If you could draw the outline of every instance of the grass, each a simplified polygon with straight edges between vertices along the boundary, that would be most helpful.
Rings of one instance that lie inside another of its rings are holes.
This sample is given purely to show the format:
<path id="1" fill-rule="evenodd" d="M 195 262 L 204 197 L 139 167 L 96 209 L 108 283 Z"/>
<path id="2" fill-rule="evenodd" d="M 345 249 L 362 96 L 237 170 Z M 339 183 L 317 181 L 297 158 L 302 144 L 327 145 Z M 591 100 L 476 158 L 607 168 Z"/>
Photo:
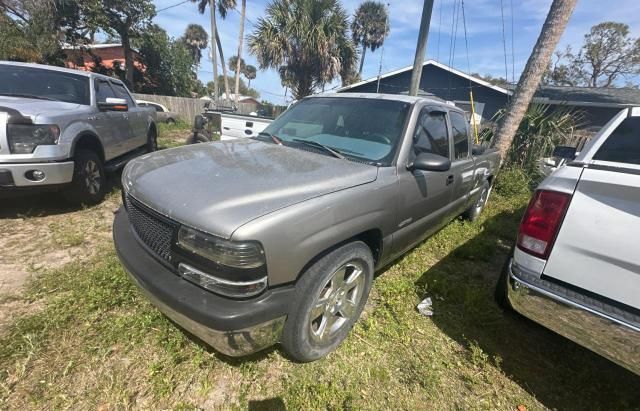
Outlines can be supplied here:
<path id="1" fill-rule="evenodd" d="M 344 344 L 322 361 L 299 365 L 288 360 L 277 347 L 244 359 L 224 358 L 187 335 L 155 310 L 129 282 L 108 242 L 103 243 L 96 257 L 42 273 L 33 280 L 22 300 L 42 303 L 43 309 L 17 319 L 0 338 L 0 409 L 66 408 L 95 409 L 146 408 L 161 409 L 333 409 L 356 408 L 383 409 L 513 409 L 522 404 L 528 409 L 630 409 L 640 405 L 638 378 L 592 353 L 520 317 L 501 311 L 492 300 L 493 287 L 507 254 L 528 196 L 526 192 L 504 198 L 496 191 L 480 221 L 469 223 L 456 220 L 377 277 L 366 311 Z M 424 317 L 414 308 L 426 295 L 433 299 L 433 317 Z"/>
<path id="2" fill-rule="evenodd" d="M 158 123 L 158 146 L 161 148 L 172 148 L 184 145 L 187 139 L 191 134 L 191 124 L 181 120 L 172 124 L 162 123 Z"/>

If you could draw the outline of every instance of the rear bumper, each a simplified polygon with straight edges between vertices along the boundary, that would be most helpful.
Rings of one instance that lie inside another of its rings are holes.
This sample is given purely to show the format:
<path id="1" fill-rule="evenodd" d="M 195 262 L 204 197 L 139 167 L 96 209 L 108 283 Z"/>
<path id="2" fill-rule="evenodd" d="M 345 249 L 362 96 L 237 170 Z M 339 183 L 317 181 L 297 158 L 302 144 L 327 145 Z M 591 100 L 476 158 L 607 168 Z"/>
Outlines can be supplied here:
<path id="1" fill-rule="evenodd" d="M 223 354 L 231 356 L 241 356 L 256 352 L 274 344 L 279 341 L 294 289 L 292 286 L 269 290 L 257 297 L 245 300 L 237 300 L 223 297 L 205 290 L 183 279 L 157 260 L 141 245 L 132 229 L 126 212 L 122 207 L 116 214 L 113 229 L 114 241 L 117 253 L 124 267 L 133 281 L 157 308 L 176 323 Z"/>
<path id="2" fill-rule="evenodd" d="M 0 187 L 4 188 L 23 187 L 34 187 L 56 185 L 70 183 L 73 177 L 74 165 L 74 161 L 68 161 L 64 162 L 42 163 L 0 163 Z M 37 181 L 30 180 L 26 175 L 29 172 L 34 170 L 42 171 L 45 175 L 44 179 Z"/>
<path id="3" fill-rule="evenodd" d="M 513 309 L 528 318 L 581 345 L 640 375 L 640 328 L 606 313 L 608 307 L 601 305 L 602 311 L 594 309 L 588 305 L 587 296 L 584 300 L 585 304 L 578 303 L 575 298 L 570 298 L 571 293 L 554 292 L 551 288 L 546 286 L 546 282 L 514 266 L 513 261 L 508 264 L 508 276 L 507 293 L 508 299 Z"/>

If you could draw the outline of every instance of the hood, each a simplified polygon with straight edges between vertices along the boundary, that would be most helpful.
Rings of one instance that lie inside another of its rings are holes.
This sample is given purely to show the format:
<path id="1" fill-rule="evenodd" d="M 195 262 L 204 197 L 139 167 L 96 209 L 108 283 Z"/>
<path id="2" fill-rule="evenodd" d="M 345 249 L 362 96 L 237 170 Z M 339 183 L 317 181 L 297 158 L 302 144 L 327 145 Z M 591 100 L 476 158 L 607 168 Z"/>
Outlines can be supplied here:
<path id="1" fill-rule="evenodd" d="M 60 115 L 62 111 L 67 111 L 76 110 L 84 106 L 78 104 L 65 102 L 36 99 L 12 97 L 6 96 L 0 96 L 0 111 L 8 111 L 5 109 L 15 110 L 19 112 L 22 116 L 34 118 L 40 115 L 51 116 Z"/>
<path id="2" fill-rule="evenodd" d="M 254 219 L 274 211 L 311 198 L 374 181 L 377 176 L 377 167 L 283 146 L 247 139 L 193 145 L 158 152 L 140 157 L 129 163 L 123 174 L 123 186 L 136 199 L 169 218 L 217 236 L 229 238 L 237 228 Z"/>

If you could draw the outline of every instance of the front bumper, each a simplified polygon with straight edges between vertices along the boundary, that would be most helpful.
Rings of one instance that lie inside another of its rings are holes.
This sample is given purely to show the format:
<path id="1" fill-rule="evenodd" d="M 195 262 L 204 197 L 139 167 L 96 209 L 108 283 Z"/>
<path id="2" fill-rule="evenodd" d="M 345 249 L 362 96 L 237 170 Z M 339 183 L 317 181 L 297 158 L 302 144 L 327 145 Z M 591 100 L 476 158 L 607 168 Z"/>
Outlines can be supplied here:
<path id="1" fill-rule="evenodd" d="M 259 351 L 278 342 L 280 338 L 294 289 L 293 286 L 271 289 L 257 297 L 245 300 L 237 300 L 223 297 L 205 290 L 183 279 L 153 257 L 140 242 L 131 227 L 126 211 L 122 207 L 116 214 L 113 229 L 114 241 L 117 253 L 124 267 L 134 282 L 157 308 L 173 321 L 223 354 L 230 356 L 242 356 Z"/>
<path id="2" fill-rule="evenodd" d="M 0 187 L 4 188 L 23 187 L 34 187 L 56 185 L 70 183 L 73 177 L 74 165 L 73 161 L 65 162 L 41 163 L 0 163 Z M 39 181 L 34 181 L 27 178 L 26 174 L 34 170 L 38 170 L 44 172 L 45 178 Z"/>
<path id="3" fill-rule="evenodd" d="M 624 312 L 618 307 L 614 307 L 542 279 L 537 275 L 518 268 L 512 261 L 508 265 L 507 297 L 513 309 L 528 318 L 577 343 L 640 375 L 640 328 L 635 321 L 637 316 L 632 313 Z M 625 322 L 624 317 L 630 320 Z"/>

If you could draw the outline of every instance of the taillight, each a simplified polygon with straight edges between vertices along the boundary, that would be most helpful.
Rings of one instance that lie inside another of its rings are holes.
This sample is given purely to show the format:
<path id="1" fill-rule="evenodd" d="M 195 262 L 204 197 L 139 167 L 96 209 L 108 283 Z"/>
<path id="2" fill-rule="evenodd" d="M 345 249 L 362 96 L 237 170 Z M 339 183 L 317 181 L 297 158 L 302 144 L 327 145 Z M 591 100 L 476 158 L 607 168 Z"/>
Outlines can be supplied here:
<path id="1" fill-rule="evenodd" d="M 534 194 L 529 204 L 521 223 L 518 238 L 517 244 L 520 249 L 528 253 L 541 258 L 547 259 L 552 247 L 570 201 L 571 195 L 559 192 L 542 190 L 538 190 Z"/>

